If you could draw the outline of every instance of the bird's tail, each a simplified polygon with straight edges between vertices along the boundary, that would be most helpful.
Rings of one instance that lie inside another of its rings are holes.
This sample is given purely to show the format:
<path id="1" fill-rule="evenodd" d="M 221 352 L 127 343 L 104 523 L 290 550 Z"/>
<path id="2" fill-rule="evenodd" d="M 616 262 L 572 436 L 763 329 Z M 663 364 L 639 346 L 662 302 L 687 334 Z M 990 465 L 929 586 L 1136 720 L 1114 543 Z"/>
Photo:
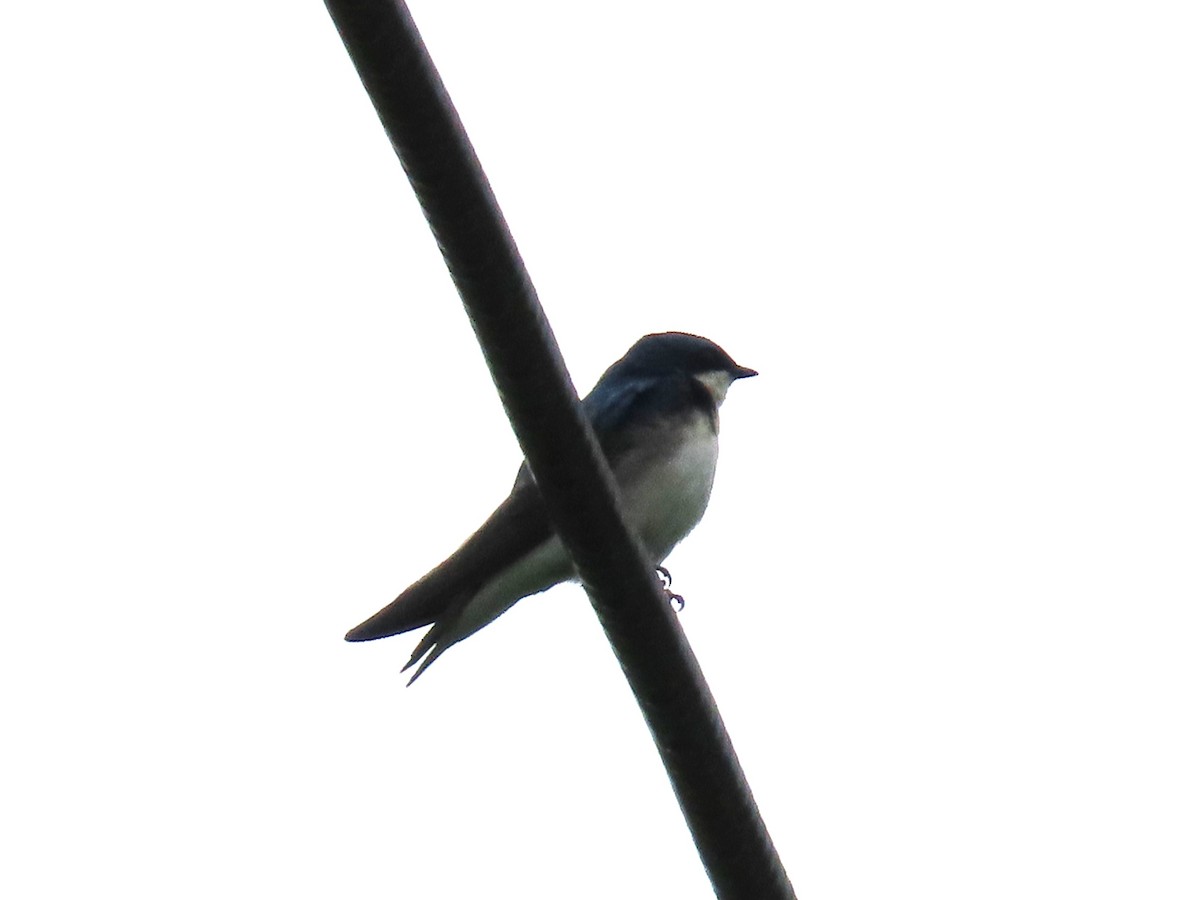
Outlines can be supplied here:
<path id="1" fill-rule="evenodd" d="M 437 623 L 423 637 L 414 650 L 409 660 L 401 669 L 402 673 L 408 670 L 420 661 L 415 672 L 407 682 L 407 686 L 411 686 L 429 666 L 452 644 L 448 643 L 438 643 L 445 629 L 443 623 Z"/>
<path id="2" fill-rule="evenodd" d="M 424 578 L 415 583 L 399 595 L 396 599 L 347 633 L 345 639 L 352 642 L 369 641 L 400 634 L 432 624 L 461 602 L 469 591 L 460 585 L 456 589 L 447 586 L 440 575 L 441 569 L 435 569 Z"/>

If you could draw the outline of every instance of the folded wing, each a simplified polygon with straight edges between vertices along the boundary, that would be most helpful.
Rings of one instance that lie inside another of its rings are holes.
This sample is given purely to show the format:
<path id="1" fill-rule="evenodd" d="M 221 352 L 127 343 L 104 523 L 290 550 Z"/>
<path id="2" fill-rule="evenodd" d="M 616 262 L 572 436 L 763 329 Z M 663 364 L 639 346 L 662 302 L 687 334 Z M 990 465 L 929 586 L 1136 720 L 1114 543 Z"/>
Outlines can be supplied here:
<path id="1" fill-rule="evenodd" d="M 403 633 L 432 624 L 464 605 L 479 588 L 511 563 L 539 545 L 551 535 L 551 527 L 541 496 L 527 470 L 523 466 L 513 490 L 480 528 L 457 550 L 441 564 L 401 593 L 393 602 L 347 633 L 347 641 L 368 641 Z"/>

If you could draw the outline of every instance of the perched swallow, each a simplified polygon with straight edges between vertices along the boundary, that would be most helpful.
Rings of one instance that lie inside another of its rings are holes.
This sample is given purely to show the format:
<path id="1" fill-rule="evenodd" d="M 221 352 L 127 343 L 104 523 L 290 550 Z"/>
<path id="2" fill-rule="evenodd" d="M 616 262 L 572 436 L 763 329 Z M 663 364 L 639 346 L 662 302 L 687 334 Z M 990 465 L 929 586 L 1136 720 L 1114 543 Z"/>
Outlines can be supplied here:
<path id="1" fill-rule="evenodd" d="M 614 475 L 628 522 L 637 532 L 649 557 L 658 565 L 697 524 L 708 506 L 717 460 L 718 411 L 733 380 L 757 375 L 757 371 L 737 365 L 721 347 L 702 337 L 673 332 L 645 336 L 607 370 L 582 403 Z M 458 550 L 387 606 L 345 635 L 348 641 L 376 640 L 431 625 L 402 671 L 419 663 L 409 685 L 448 648 L 493 621 L 521 599 L 577 577 L 572 563 L 554 530 L 527 465 L 522 464 L 510 495 Z"/>

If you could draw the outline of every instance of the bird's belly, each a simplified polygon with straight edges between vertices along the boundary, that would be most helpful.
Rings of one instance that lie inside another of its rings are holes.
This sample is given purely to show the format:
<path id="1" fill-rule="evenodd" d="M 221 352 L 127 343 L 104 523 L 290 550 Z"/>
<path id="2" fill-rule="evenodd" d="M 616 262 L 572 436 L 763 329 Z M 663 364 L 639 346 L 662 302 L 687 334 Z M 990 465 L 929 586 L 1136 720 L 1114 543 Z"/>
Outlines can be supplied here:
<path id="1" fill-rule="evenodd" d="M 624 467 L 616 473 L 629 523 L 636 529 L 649 555 L 655 563 L 661 562 L 670 552 L 698 523 L 706 510 L 713 483 L 717 459 L 717 437 L 706 417 L 697 416 L 672 442 L 666 451 Z"/>
<path id="2" fill-rule="evenodd" d="M 522 598 L 545 590 L 574 576 L 574 568 L 559 538 L 554 535 L 516 561 L 482 586 L 466 605 L 451 631 L 454 642 L 478 630 L 500 616 Z"/>
<path id="3" fill-rule="evenodd" d="M 717 460 L 717 437 L 708 419 L 699 415 L 683 429 L 674 428 L 659 440 L 646 440 L 643 445 L 654 449 L 650 453 L 625 459 L 614 471 L 629 524 L 637 531 L 652 562 L 659 564 L 701 519 L 709 501 Z M 578 576 L 558 537 L 554 535 L 483 585 L 469 601 L 453 626 L 446 631 L 441 641 L 448 646 L 491 622 L 523 597 L 546 590 L 559 582 Z"/>

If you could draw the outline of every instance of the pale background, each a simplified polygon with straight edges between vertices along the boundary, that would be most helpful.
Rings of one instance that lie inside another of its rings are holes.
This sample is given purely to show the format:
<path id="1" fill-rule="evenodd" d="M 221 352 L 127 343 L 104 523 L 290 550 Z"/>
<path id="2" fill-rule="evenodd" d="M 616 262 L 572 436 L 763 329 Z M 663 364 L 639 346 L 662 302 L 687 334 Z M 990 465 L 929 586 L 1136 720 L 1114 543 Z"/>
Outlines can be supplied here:
<path id="1" fill-rule="evenodd" d="M 735 386 L 724 409 L 721 467 L 707 520 L 668 561 L 689 604 L 682 616 L 797 891 L 805 898 L 1194 898 L 1200 894 L 1200 478 L 1198 30 L 1193 3 L 496 3 L 414 0 L 414 13 L 479 151 L 582 391 L 642 333 L 672 328 L 706 334 L 763 376 Z M 4 135 L 0 191 L 3 770 L 0 893 L 7 897 L 710 897 L 709 887 L 638 712 L 581 590 L 567 586 L 528 601 L 439 661 L 411 691 L 397 673 L 416 636 L 348 646 L 340 635 L 451 551 L 506 493 L 520 456 L 434 243 L 321 3 L 74 4 L 16 5 L 0 29 Z"/>

